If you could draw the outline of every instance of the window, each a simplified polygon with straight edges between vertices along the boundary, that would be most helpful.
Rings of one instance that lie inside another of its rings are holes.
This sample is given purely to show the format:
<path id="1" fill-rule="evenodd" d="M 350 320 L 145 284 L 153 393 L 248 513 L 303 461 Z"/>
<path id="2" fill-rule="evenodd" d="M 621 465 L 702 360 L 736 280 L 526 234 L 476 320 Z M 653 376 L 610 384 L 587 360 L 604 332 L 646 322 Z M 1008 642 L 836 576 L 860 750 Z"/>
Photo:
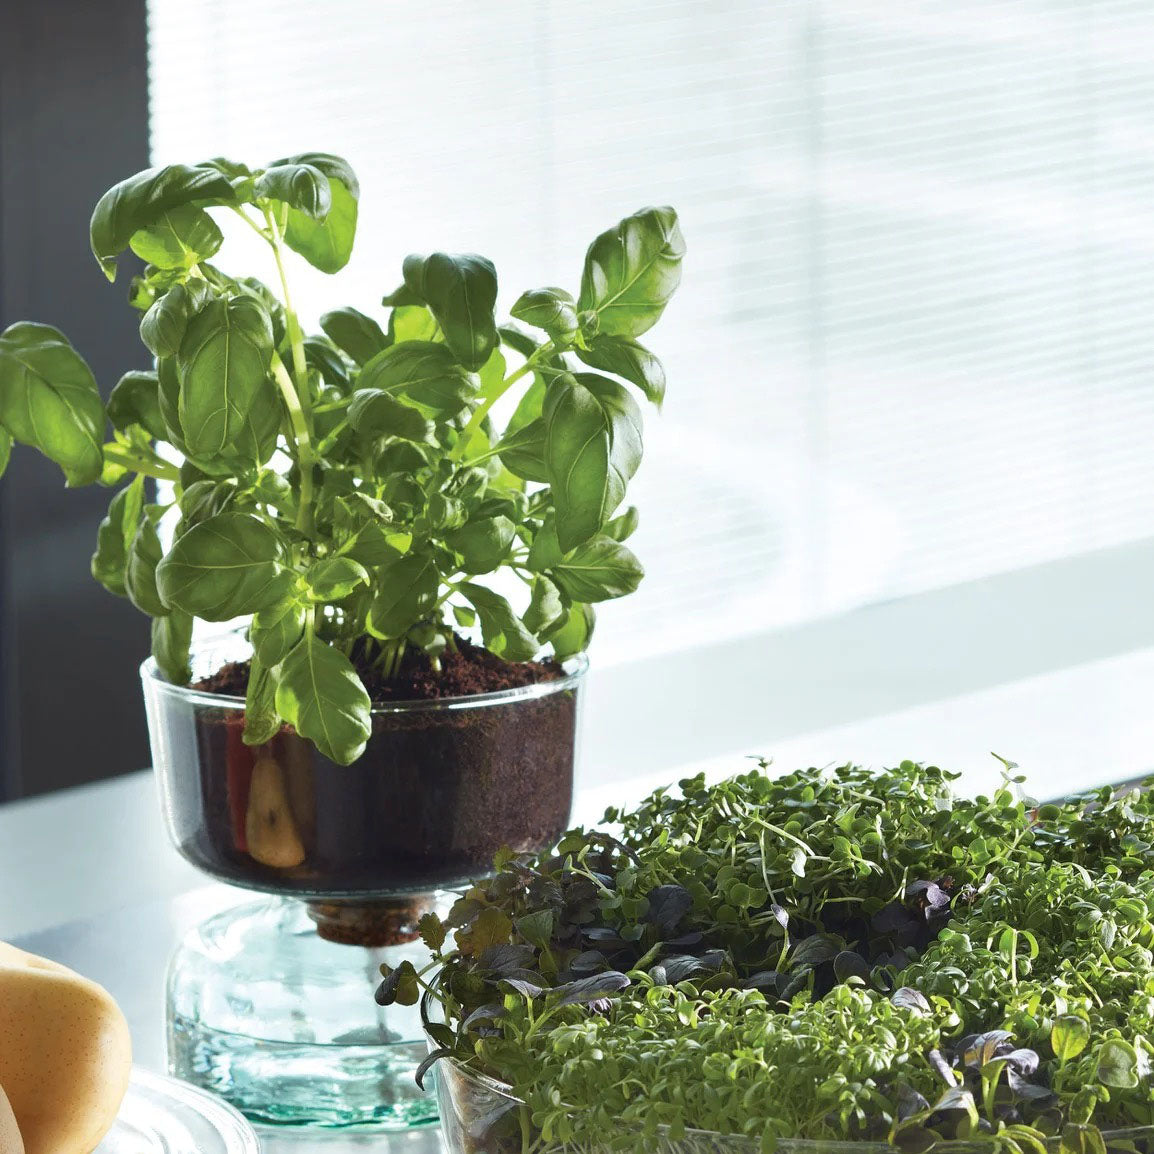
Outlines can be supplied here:
<path id="1" fill-rule="evenodd" d="M 523 287 L 576 283 L 583 248 L 595 233 L 646 202 L 678 207 L 689 246 L 682 289 L 653 338 L 671 379 L 665 415 L 647 418 L 647 455 L 634 493 L 643 515 L 635 545 L 650 574 L 638 595 L 601 611 L 600 662 L 761 630 L 1148 537 L 1154 532 L 1154 324 L 1154 12 L 1140 1 L 1074 5 L 1053 0 L 934 2 L 783 0 L 596 0 L 576 7 L 551 0 L 305 3 L 300 0 L 150 0 L 152 149 L 158 163 L 222 153 L 258 161 L 310 147 L 347 154 L 363 180 L 361 234 L 354 262 L 336 283 L 300 270 L 306 312 L 341 301 L 369 307 L 398 281 L 402 256 L 434 246 L 482 251 L 498 264 L 505 308 Z"/>

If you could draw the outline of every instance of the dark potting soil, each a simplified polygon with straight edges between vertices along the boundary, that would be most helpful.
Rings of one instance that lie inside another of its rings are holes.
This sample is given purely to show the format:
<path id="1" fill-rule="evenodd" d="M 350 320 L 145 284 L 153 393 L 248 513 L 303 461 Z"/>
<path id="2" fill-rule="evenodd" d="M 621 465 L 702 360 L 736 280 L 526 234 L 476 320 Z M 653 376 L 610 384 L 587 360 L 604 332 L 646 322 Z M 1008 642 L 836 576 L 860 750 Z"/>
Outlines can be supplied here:
<path id="1" fill-rule="evenodd" d="M 493 692 L 556 680 L 565 675 L 561 666 L 553 661 L 510 663 L 484 648 L 457 637 L 456 651 L 448 650 L 440 657 L 440 669 L 435 669 L 427 655 L 420 651 L 408 651 L 396 678 L 385 679 L 378 668 L 366 658 L 363 648 L 354 648 L 351 659 L 374 703 L 445 698 Z M 241 698 L 246 694 L 249 676 L 249 661 L 227 663 L 211 675 L 195 683 L 195 689 Z"/>
<path id="2" fill-rule="evenodd" d="M 196 706 L 191 730 L 174 726 L 173 761 L 185 763 L 173 776 L 168 810 L 184 853 L 208 873 L 234 884 L 321 900 L 366 900 L 442 889 L 490 873 L 496 850 L 537 851 L 550 847 L 570 822 L 579 687 L 471 708 L 463 705 L 373 713 L 371 737 L 363 755 L 351 767 L 334 764 L 286 725 L 266 744 L 250 747 L 242 741 L 243 715 L 232 707 Z M 564 673 L 556 663 L 510 664 L 462 640 L 457 653 L 444 655 L 439 677 L 423 662 L 410 662 L 391 686 L 393 701 L 464 696 L 559 679 Z M 224 667 L 196 688 L 234 696 L 244 694 L 249 669 L 240 664 Z M 371 696 L 382 700 L 380 686 L 370 685 Z"/>

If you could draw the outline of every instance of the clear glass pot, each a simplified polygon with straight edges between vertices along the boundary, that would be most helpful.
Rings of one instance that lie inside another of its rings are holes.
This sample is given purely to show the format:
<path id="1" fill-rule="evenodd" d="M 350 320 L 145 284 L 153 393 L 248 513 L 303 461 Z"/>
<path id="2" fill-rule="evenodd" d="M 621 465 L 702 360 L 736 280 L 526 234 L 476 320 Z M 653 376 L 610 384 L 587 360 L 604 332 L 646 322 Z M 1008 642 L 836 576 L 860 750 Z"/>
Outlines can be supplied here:
<path id="1" fill-rule="evenodd" d="M 448 1058 L 437 1064 L 437 1090 L 446 1154 L 522 1154 L 521 1103 L 506 1084 L 468 1070 Z M 583 1147 L 532 1145 L 533 1154 L 606 1154 L 628 1150 L 630 1154 L 759 1154 L 762 1145 L 758 1139 L 692 1129 L 676 1140 L 660 1130 L 654 1136 L 632 1135 L 627 1144 L 606 1142 L 605 1146 Z M 895 1147 L 883 1142 L 792 1139 L 779 1139 L 774 1149 L 782 1154 L 899 1154 Z M 1108 1154 L 1154 1154 L 1154 1125 L 1102 1133 Z M 935 1144 L 932 1154 L 996 1154 L 993 1143 L 950 1141 Z M 1047 1140 L 1047 1149 L 1059 1154 L 1060 1139 Z"/>
<path id="2" fill-rule="evenodd" d="M 287 727 L 260 747 L 243 744 L 244 700 L 166 683 L 151 659 L 143 663 L 142 676 L 153 755 L 166 822 L 175 845 L 187 859 L 210 876 L 240 887 L 305 899 L 323 937 L 352 944 L 387 945 L 409 938 L 430 894 L 488 874 L 496 850 L 535 851 L 549 847 L 569 824 L 581 689 L 588 662 L 581 655 L 566 662 L 560 679 L 476 696 L 393 703 L 373 708 L 371 738 L 362 756 L 350 766 L 336 765 Z M 200 656 L 197 663 L 205 675 L 222 663 L 221 649 Z"/>
<path id="3" fill-rule="evenodd" d="M 257 748 L 243 744 L 244 700 L 166 683 L 150 659 L 141 667 L 150 734 L 165 821 L 177 849 L 206 875 L 270 895 L 213 917 L 187 935 L 171 959 L 166 989 L 170 1072 L 225 1098 L 250 1118 L 265 1124 L 349 1129 L 400 1130 L 436 1124 L 436 1099 L 416 1087 L 413 1075 L 425 1048 L 416 1007 L 378 1007 L 373 999 L 382 964 L 426 966 L 430 959 L 415 931 L 420 914 L 452 899 L 442 892 L 489 873 L 498 848 L 537 852 L 552 845 L 569 824 L 582 683 L 588 663 L 583 656 L 569 660 L 557 680 L 472 697 L 393 703 L 372 710 L 372 738 L 354 765 L 337 766 L 287 727 Z M 237 637 L 195 655 L 197 679 L 248 653 Z"/>

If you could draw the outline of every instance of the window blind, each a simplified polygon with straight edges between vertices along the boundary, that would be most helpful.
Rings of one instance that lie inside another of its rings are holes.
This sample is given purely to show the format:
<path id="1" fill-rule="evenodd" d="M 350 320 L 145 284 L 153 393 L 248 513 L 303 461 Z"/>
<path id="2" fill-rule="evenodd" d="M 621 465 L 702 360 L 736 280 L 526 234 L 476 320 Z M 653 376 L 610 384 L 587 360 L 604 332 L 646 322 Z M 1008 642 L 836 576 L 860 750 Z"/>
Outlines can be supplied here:
<path id="1" fill-rule="evenodd" d="M 550 0 L 429 0 L 420 6 L 367 0 L 149 0 L 152 149 L 157 163 L 223 154 L 256 162 L 311 148 L 346 154 L 362 178 L 361 230 L 354 262 L 335 281 L 301 268 L 298 295 L 309 315 L 341 302 L 369 309 L 397 283 L 404 254 L 436 248 L 484 252 L 499 268 L 504 309 L 524 287 L 577 284 L 585 244 L 621 216 L 651 202 L 677 206 L 689 247 L 682 288 L 652 339 L 671 380 L 664 415 L 647 415 L 647 455 L 631 495 L 643 512 L 634 544 L 649 573 L 638 595 L 601 609 L 600 661 L 726 638 L 1146 537 L 1154 533 L 1154 324 L 1154 11 L 1144 1 L 894 0 L 588 0 L 579 7 Z"/>

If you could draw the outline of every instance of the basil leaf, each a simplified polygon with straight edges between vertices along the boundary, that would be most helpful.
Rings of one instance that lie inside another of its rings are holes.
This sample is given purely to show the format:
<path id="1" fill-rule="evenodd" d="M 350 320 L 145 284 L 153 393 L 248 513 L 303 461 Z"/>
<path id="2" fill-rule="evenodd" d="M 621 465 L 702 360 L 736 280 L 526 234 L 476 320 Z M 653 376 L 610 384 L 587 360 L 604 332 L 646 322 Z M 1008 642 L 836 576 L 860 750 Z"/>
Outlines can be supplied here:
<path id="1" fill-rule="evenodd" d="M 545 438 L 545 421 L 539 417 L 511 433 L 507 433 L 497 444 L 496 450 L 503 464 L 516 476 L 529 481 L 547 483 L 551 477 L 544 464 Z"/>
<path id="2" fill-rule="evenodd" d="M 280 397 L 268 373 L 272 350 L 272 332 L 268 315 L 252 297 L 240 297 L 229 300 L 213 299 L 190 321 L 177 357 L 180 385 L 178 408 L 180 425 L 190 456 L 208 458 L 235 453 L 260 465 L 273 453 L 280 416 Z"/>
<path id="3" fill-rule="evenodd" d="M 16 440 L 36 448 L 62 468 L 69 486 L 85 485 L 98 480 L 104 467 L 102 444 L 106 414 L 90 368 L 62 334 L 50 326 L 20 321 L 0 333 L 0 423 Z"/>
<path id="4" fill-rule="evenodd" d="M 424 305 L 419 303 L 410 305 L 400 305 L 392 309 L 389 320 L 387 337 L 389 344 L 418 340 L 433 341 L 440 335 L 440 328 L 436 319 Z"/>
<path id="5" fill-rule="evenodd" d="M 548 577 L 539 574 L 533 580 L 530 604 L 524 615 L 523 621 L 526 627 L 531 633 L 542 635 L 565 617 L 566 611 L 557 587 Z"/>
<path id="6" fill-rule="evenodd" d="M 347 307 L 325 313 L 320 319 L 321 328 L 334 344 L 350 356 L 355 363 L 362 366 L 391 343 L 377 321 L 353 308 Z"/>
<path id="7" fill-rule="evenodd" d="M 578 347 L 574 349 L 578 357 L 588 365 L 614 374 L 621 377 L 640 388 L 647 399 L 660 408 L 665 397 L 666 381 L 664 370 L 658 358 L 638 342 L 627 337 L 599 336 L 590 340 L 586 348 Z"/>
<path id="8" fill-rule="evenodd" d="M 167 436 L 167 429 L 161 413 L 159 399 L 159 385 L 156 373 L 135 370 L 125 373 L 110 394 L 107 407 L 108 417 L 115 428 L 125 431 L 135 425 L 145 430 L 153 439 L 164 440 Z"/>
<path id="9" fill-rule="evenodd" d="M 605 535 L 617 541 L 622 542 L 630 538 L 637 529 L 639 521 L 639 514 L 636 506 L 630 506 L 623 513 L 606 523 L 603 530 Z"/>
<path id="10" fill-rule="evenodd" d="M 315 562 L 306 573 L 306 579 L 314 597 L 319 601 L 330 602 L 342 600 L 360 586 L 368 583 L 370 579 L 369 573 L 362 564 L 349 557 L 334 557 Z"/>
<path id="11" fill-rule="evenodd" d="M 317 219 L 295 207 L 290 206 L 285 231 L 285 243 L 319 270 L 329 274 L 337 272 L 348 263 L 355 239 L 358 215 L 359 183 L 350 165 L 342 158 L 327 153 L 304 153 L 275 162 L 274 167 L 308 165 L 322 173 L 328 180 L 330 192 L 330 205 L 323 219 Z"/>
<path id="12" fill-rule="evenodd" d="M 526 661 L 534 657 L 541 646 L 513 611 L 506 599 L 485 587 L 471 583 L 464 583 L 459 586 L 460 593 L 471 603 L 478 613 L 485 645 L 493 652 L 511 662 Z"/>
<path id="13" fill-rule="evenodd" d="M 527 560 L 527 567 L 534 572 L 540 572 L 550 569 L 562 560 L 563 554 L 558 539 L 554 514 L 548 514 L 533 538 Z"/>
<path id="14" fill-rule="evenodd" d="M 573 335 L 578 329 L 577 311 L 573 296 L 563 289 L 551 287 L 526 291 L 515 303 L 510 310 L 512 316 L 530 325 L 544 330 L 554 339 L 562 340 Z"/>
<path id="15" fill-rule="evenodd" d="M 97 547 L 91 559 L 91 575 L 110 592 L 118 596 L 126 597 L 125 572 L 128 554 L 141 518 L 143 506 L 143 478 L 139 475 L 129 485 L 117 492 L 111 500 L 108 512 L 100 523 L 97 533 Z"/>
<path id="16" fill-rule="evenodd" d="M 624 498 L 627 485 L 641 461 L 641 415 L 636 403 L 622 385 L 600 376 L 582 373 L 561 375 L 548 386 L 544 408 L 545 433 L 544 460 L 555 504 L 558 539 L 565 553 L 598 532 Z"/>
<path id="17" fill-rule="evenodd" d="M 188 453 L 180 423 L 179 410 L 180 382 L 175 360 L 169 356 L 157 360 L 158 403 L 162 419 L 167 431 L 165 439 L 187 457 Z"/>
<path id="18" fill-rule="evenodd" d="M 141 520 L 128 552 L 125 570 L 125 584 L 128 596 L 137 609 L 151 617 L 161 617 L 169 613 L 169 608 L 161 599 L 157 589 L 156 568 L 164 554 L 152 516 L 146 515 Z"/>
<path id="19" fill-rule="evenodd" d="M 212 257 L 220 248 L 223 242 L 223 234 L 213 219 L 203 208 L 186 204 L 166 210 L 152 223 L 134 233 L 128 241 L 132 251 L 148 264 L 161 269 L 189 270 L 199 263 Z"/>
<path id="20" fill-rule="evenodd" d="M 357 390 L 377 389 L 409 401 L 427 416 L 436 419 L 448 419 L 460 413 L 475 393 L 473 382 L 445 345 L 427 341 L 411 341 L 389 347 L 375 356 L 362 368 Z"/>
<path id="21" fill-rule="evenodd" d="M 159 564 L 156 573 L 159 594 L 164 604 L 209 621 L 223 621 L 267 608 L 281 600 L 287 592 L 282 543 L 276 531 L 251 514 L 226 512 L 209 518 L 185 532 Z"/>
<path id="22" fill-rule="evenodd" d="M 369 612 L 367 627 L 372 634 L 382 639 L 389 639 L 404 636 L 412 625 L 431 610 L 436 602 L 439 585 L 439 574 L 432 558 L 423 552 L 402 555 L 394 561 L 380 567 L 376 575 L 377 588 Z"/>
<path id="23" fill-rule="evenodd" d="M 176 284 L 155 301 L 141 319 L 140 334 L 143 342 L 156 357 L 174 357 L 178 352 L 191 317 L 200 310 L 211 297 L 211 290 L 202 282 L 198 281 L 191 284 Z"/>
<path id="24" fill-rule="evenodd" d="M 558 624 L 543 633 L 542 639 L 550 643 L 556 659 L 560 661 L 579 653 L 587 649 L 595 628 L 595 613 L 591 606 L 582 604 L 574 604 Z"/>
<path id="25" fill-rule="evenodd" d="M 506 438 L 542 417 L 546 390 L 545 382 L 540 375 L 535 374 L 533 380 L 520 399 L 505 428 Z"/>
<path id="26" fill-rule="evenodd" d="M 277 200 L 315 221 L 323 221 L 329 213 L 332 203 L 332 196 L 328 178 L 316 167 L 308 163 L 292 162 L 282 162 L 269 167 L 255 181 L 254 192 L 256 197 Z"/>
<path id="27" fill-rule="evenodd" d="M 362 754 L 371 732 L 371 705 L 369 697 L 349 659 L 340 651 L 309 634 L 290 652 L 281 665 L 275 696 L 276 711 L 303 736 L 313 741 L 324 756 L 341 765 L 351 764 Z"/>
<path id="28" fill-rule="evenodd" d="M 428 256 L 410 255 L 403 263 L 404 283 L 417 299 L 427 304 L 442 329 L 446 344 L 458 361 L 468 369 L 479 370 L 489 358 L 498 341 L 494 310 L 497 293 L 496 270 L 490 261 L 474 254 L 453 255 L 437 252 Z"/>
<path id="29" fill-rule="evenodd" d="M 101 197 L 96 206 L 90 224 L 91 248 L 108 279 L 115 281 L 118 255 L 128 246 L 132 236 L 160 219 L 165 212 L 183 205 L 206 205 L 235 203 L 237 196 L 227 176 L 218 169 L 208 165 L 192 166 L 177 164 L 144 170 L 118 183 Z"/>
<path id="30" fill-rule="evenodd" d="M 187 684 L 191 679 L 190 653 L 193 623 L 193 617 L 181 611 L 173 609 L 167 615 L 153 619 L 151 627 L 151 652 L 162 675 L 171 683 L 180 685 Z"/>
<path id="31" fill-rule="evenodd" d="M 461 557 L 462 568 L 467 574 L 482 574 L 495 570 L 507 557 L 514 538 L 515 528 L 513 522 L 503 515 L 472 520 L 459 529 L 444 534 L 445 543 Z"/>
<path id="32" fill-rule="evenodd" d="M 587 253 L 577 305 L 583 328 L 591 335 L 598 333 L 628 337 L 640 336 L 657 322 L 680 281 L 685 244 L 673 208 L 663 207 L 645 209 L 627 218 L 595 239 Z"/>
<path id="33" fill-rule="evenodd" d="M 277 680 L 272 669 L 265 664 L 255 653 L 250 663 L 249 676 L 246 692 L 242 741 L 248 745 L 260 745 L 272 740 L 281 727 L 281 720 L 276 707 Z"/>
<path id="34" fill-rule="evenodd" d="M 645 574 L 641 564 L 626 546 L 605 535 L 598 535 L 580 545 L 550 570 L 550 575 L 560 588 L 574 601 L 591 603 L 623 596 L 633 592 Z"/>
<path id="35" fill-rule="evenodd" d="M 371 438 L 393 436 L 417 443 L 434 443 L 433 424 L 414 406 L 397 399 L 389 393 L 379 388 L 357 389 L 348 411 L 349 424 L 356 432 Z"/>
<path id="36" fill-rule="evenodd" d="M 293 600 L 256 613 L 250 626 L 248 635 L 257 659 L 267 670 L 276 667 L 300 641 L 304 634 L 306 611 L 304 606 Z"/>

